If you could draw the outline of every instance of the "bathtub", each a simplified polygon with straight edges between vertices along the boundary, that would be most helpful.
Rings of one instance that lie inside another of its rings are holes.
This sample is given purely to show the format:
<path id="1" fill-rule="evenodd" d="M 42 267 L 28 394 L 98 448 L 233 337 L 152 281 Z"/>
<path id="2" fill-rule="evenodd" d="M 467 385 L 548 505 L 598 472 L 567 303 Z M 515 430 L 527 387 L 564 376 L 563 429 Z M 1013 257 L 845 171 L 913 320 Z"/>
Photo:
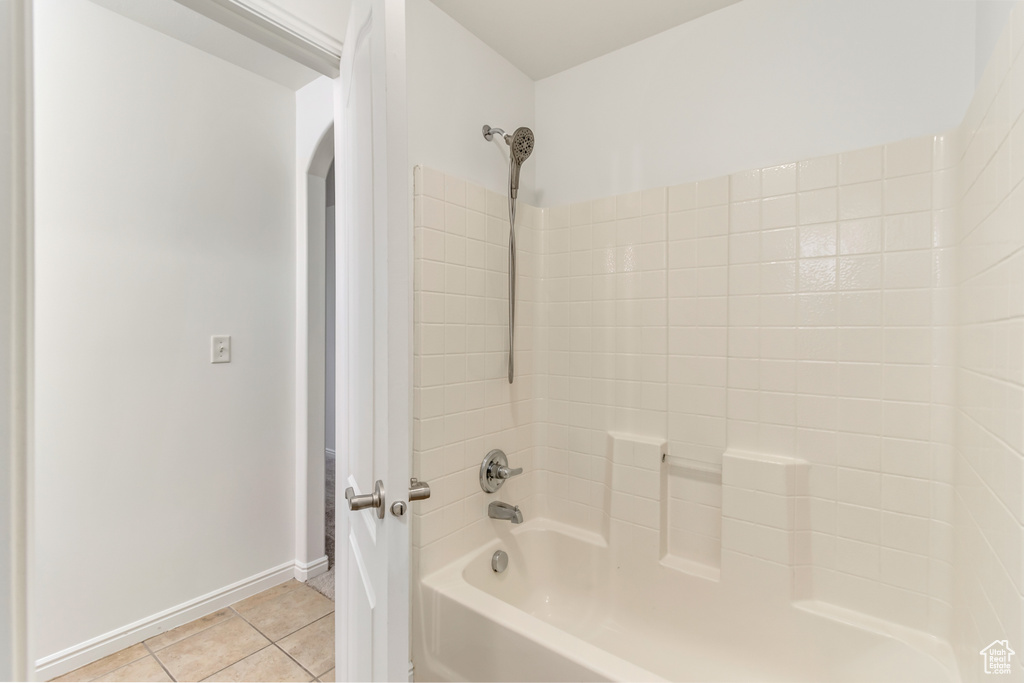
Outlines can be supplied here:
<path id="1" fill-rule="evenodd" d="M 719 582 L 651 562 L 625 567 L 631 557 L 612 555 L 602 536 L 540 518 L 514 527 L 505 524 L 496 540 L 425 577 L 417 588 L 416 680 L 621 681 L 845 681 L 959 682 L 950 647 L 938 639 L 855 613 L 814 602 L 794 602 L 770 584 L 752 585 L 748 575 L 746 591 L 725 585 L 726 567 Z M 508 569 L 501 574 L 491 571 L 491 555 L 500 548 L 508 553 Z"/>

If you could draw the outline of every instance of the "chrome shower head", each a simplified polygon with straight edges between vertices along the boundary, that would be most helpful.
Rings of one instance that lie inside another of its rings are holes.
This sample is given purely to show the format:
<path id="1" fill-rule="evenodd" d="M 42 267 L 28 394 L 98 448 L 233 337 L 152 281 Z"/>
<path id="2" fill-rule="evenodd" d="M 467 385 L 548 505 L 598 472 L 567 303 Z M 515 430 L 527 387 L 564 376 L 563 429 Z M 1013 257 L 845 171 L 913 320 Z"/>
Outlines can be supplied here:
<path id="1" fill-rule="evenodd" d="M 534 133 L 529 127 L 520 127 L 511 135 L 505 134 L 505 140 L 510 148 L 510 152 L 514 161 L 521 165 L 532 153 L 535 142 Z"/>
<path id="2" fill-rule="evenodd" d="M 510 189 L 512 197 L 516 198 L 518 193 L 520 169 L 523 163 L 532 153 L 535 142 L 534 132 L 527 127 L 519 127 L 513 134 L 504 136 L 506 142 L 510 148 Z"/>
<path id="3" fill-rule="evenodd" d="M 515 224 L 516 204 L 521 166 L 531 155 L 534 149 L 535 139 L 533 131 L 527 127 L 519 127 L 510 135 L 503 130 L 485 124 L 482 128 L 483 137 L 490 142 L 496 134 L 501 136 L 510 148 L 509 169 L 509 223 L 510 227 L 509 240 L 509 333 L 508 380 L 511 385 L 514 378 L 514 348 L 516 273 Z M 521 515 L 515 522 L 521 522 Z"/>

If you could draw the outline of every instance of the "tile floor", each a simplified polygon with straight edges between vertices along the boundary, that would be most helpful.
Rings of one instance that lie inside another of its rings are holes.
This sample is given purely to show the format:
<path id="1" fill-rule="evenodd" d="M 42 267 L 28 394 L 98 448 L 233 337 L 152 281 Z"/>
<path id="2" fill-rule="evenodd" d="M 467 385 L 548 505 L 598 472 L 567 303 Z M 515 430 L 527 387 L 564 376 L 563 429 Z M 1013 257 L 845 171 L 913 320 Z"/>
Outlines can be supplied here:
<path id="1" fill-rule="evenodd" d="M 245 600 L 113 654 L 53 680 L 64 681 L 334 681 L 334 602 L 294 579 Z"/>

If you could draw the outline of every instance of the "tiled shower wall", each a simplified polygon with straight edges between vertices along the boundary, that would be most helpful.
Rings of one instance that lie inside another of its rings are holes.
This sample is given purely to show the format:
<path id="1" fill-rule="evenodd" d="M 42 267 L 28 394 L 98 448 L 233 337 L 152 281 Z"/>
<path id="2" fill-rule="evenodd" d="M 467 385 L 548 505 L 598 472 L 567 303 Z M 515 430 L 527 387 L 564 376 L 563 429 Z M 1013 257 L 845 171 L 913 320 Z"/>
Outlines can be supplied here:
<path id="1" fill-rule="evenodd" d="M 633 434 L 669 444 L 666 557 L 716 568 L 722 545 L 721 454 L 727 449 L 796 457 L 810 462 L 803 538 L 812 559 L 802 575 L 803 594 L 943 634 L 951 611 L 951 452 L 952 356 L 949 277 L 946 138 L 922 139 L 560 208 L 541 213 L 523 205 L 519 222 L 520 303 L 517 326 L 518 378 L 510 387 L 505 379 L 507 209 L 501 196 L 424 168 L 416 173 L 416 475 L 430 481 L 438 493 L 419 512 L 413 535 L 418 559 L 428 568 L 494 533 L 477 480 L 478 463 L 490 448 L 503 447 L 528 473 L 502 489 L 502 500 L 523 504 L 526 516 L 546 516 L 607 534 L 611 515 L 613 461 L 607 433 Z M 625 515 L 657 526 L 657 506 Z"/>
<path id="2" fill-rule="evenodd" d="M 608 445 L 608 432 L 633 433 L 656 439 L 664 439 L 666 398 L 666 350 L 665 192 L 635 194 L 547 210 L 544 234 L 544 289 L 547 342 L 547 388 L 540 416 L 547 439 L 537 490 L 546 496 L 549 513 L 577 526 L 608 533 L 612 463 Z"/>
<path id="3" fill-rule="evenodd" d="M 568 521 L 600 531 L 607 529 L 605 432 L 615 431 L 668 440 L 670 504 L 667 555 L 716 567 L 721 546 L 721 478 L 713 473 L 727 449 L 796 457 L 810 462 L 807 510 L 812 568 L 805 577 L 811 596 L 943 634 L 951 612 L 951 441 L 952 369 L 948 237 L 951 221 L 944 137 L 928 138 L 740 173 L 728 177 L 579 204 L 547 212 L 544 286 L 549 306 L 549 382 L 543 419 L 550 435 L 568 428 L 568 439 L 549 442 L 538 462 L 540 490 L 560 500 Z"/>
<path id="4" fill-rule="evenodd" d="M 650 531 L 659 525 L 657 506 L 641 494 L 626 499 L 613 490 L 616 444 L 631 433 L 649 444 L 667 442 L 667 529 L 662 548 L 669 566 L 715 568 L 736 517 L 722 518 L 722 458 L 725 451 L 786 457 L 809 464 L 794 521 L 799 597 L 820 599 L 956 640 L 965 677 L 976 668 L 977 649 L 998 638 L 1022 643 L 1024 516 L 1024 229 L 1024 123 L 1024 68 L 1017 57 L 1024 38 L 1024 17 L 1016 11 L 962 127 L 951 133 L 568 206 L 520 211 L 519 379 L 511 388 L 505 381 L 505 198 L 425 169 L 416 177 L 416 437 L 414 471 L 440 492 L 415 512 L 414 559 L 425 573 L 494 536 L 476 478 L 480 461 L 488 449 L 501 446 L 528 473 L 502 489 L 501 499 L 522 505 L 527 520 L 543 515 L 608 535 L 612 516 Z"/>
<path id="5" fill-rule="evenodd" d="M 942 290 L 933 288 L 945 270 L 933 238 L 941 222 L 941 138 L 925 138 L 734 175 L 731 182 L 729 303 L 728 448 L 793 456 L 809 461 L 808 502 L 811 560 L 809 595 L 914 627 L 943 634 L 949 613 L 949 520 L 936 503 L 949 493 L 948 441 L 932 430 L 943 423 L 935 417 L 950 400 L 949 346 L 934 312 L 943 309 Z"/>
<path id="6" fill-rule="evenodd" d="M 957 201 L 960 211 L 955 226 L 959 328 L 958 339 L 955 486 L 955 644 L 964 681 L 983 680 L 979 650 L 993 641 L 1006 639 L 1019 654 L 1024 640 L 1024 400 L 1024 184 L 1024 52 L 1024 17 L 1019 6 L 998 43 L 959 132 Z M 1011 658 L 1016 678 L 1024 679 L 1020 654 Z"/>
<path id="7" fill-rule="evenodd" d="M 415 521 L 412 527 L 414 568 L 428 572 L 493 534 L 486 512 L 487 501 L 478 481 L 479 465 L 489 450 L 502 447 L 515 465 L 525 467 L 525 474 L 506 483 L 501 496 L 508 503 L 520 503 L 530 494 L 535 476 L 534 452 L 539 432 L 534 420 L 538 389 L 536 341 L 540 265 L 539 211 L 520 202 L 517 211 L 516 383 L 507 382 L 508 258 L 508 207 L 506 197 L 433 170 L 416 167 L 414 174 L 414 440 L 413 475 L 431 484 L 433 496 L 414 507 Z"/>

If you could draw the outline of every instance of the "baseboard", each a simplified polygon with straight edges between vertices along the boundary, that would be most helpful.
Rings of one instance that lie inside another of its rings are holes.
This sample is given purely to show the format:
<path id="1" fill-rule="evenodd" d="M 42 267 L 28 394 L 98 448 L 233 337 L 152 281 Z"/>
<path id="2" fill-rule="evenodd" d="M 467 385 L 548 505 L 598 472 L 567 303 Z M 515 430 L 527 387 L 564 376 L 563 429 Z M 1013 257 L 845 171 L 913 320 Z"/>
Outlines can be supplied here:
<path id="1" fill-rule="evenodd" d="M 303 563 L 297 560 L 294 564 L 294 576 L 299 581 L 304 582 L 311 578 L 318 576 L 328 571 L 329 564 L 328 557 L 325 555 L 309 563 Z"/>
<path id="2" fill-rule="evenodd" d="M 85 665 L 242 600 L 297 576 L 299 562 L 288 562 L 169 609 L 48 656 L 38 659 L 35 663 L 35 680 L 46 681 L 74 670 Z M 322 559 L 325 572 L 327 565 L 326 556 Z"/>

